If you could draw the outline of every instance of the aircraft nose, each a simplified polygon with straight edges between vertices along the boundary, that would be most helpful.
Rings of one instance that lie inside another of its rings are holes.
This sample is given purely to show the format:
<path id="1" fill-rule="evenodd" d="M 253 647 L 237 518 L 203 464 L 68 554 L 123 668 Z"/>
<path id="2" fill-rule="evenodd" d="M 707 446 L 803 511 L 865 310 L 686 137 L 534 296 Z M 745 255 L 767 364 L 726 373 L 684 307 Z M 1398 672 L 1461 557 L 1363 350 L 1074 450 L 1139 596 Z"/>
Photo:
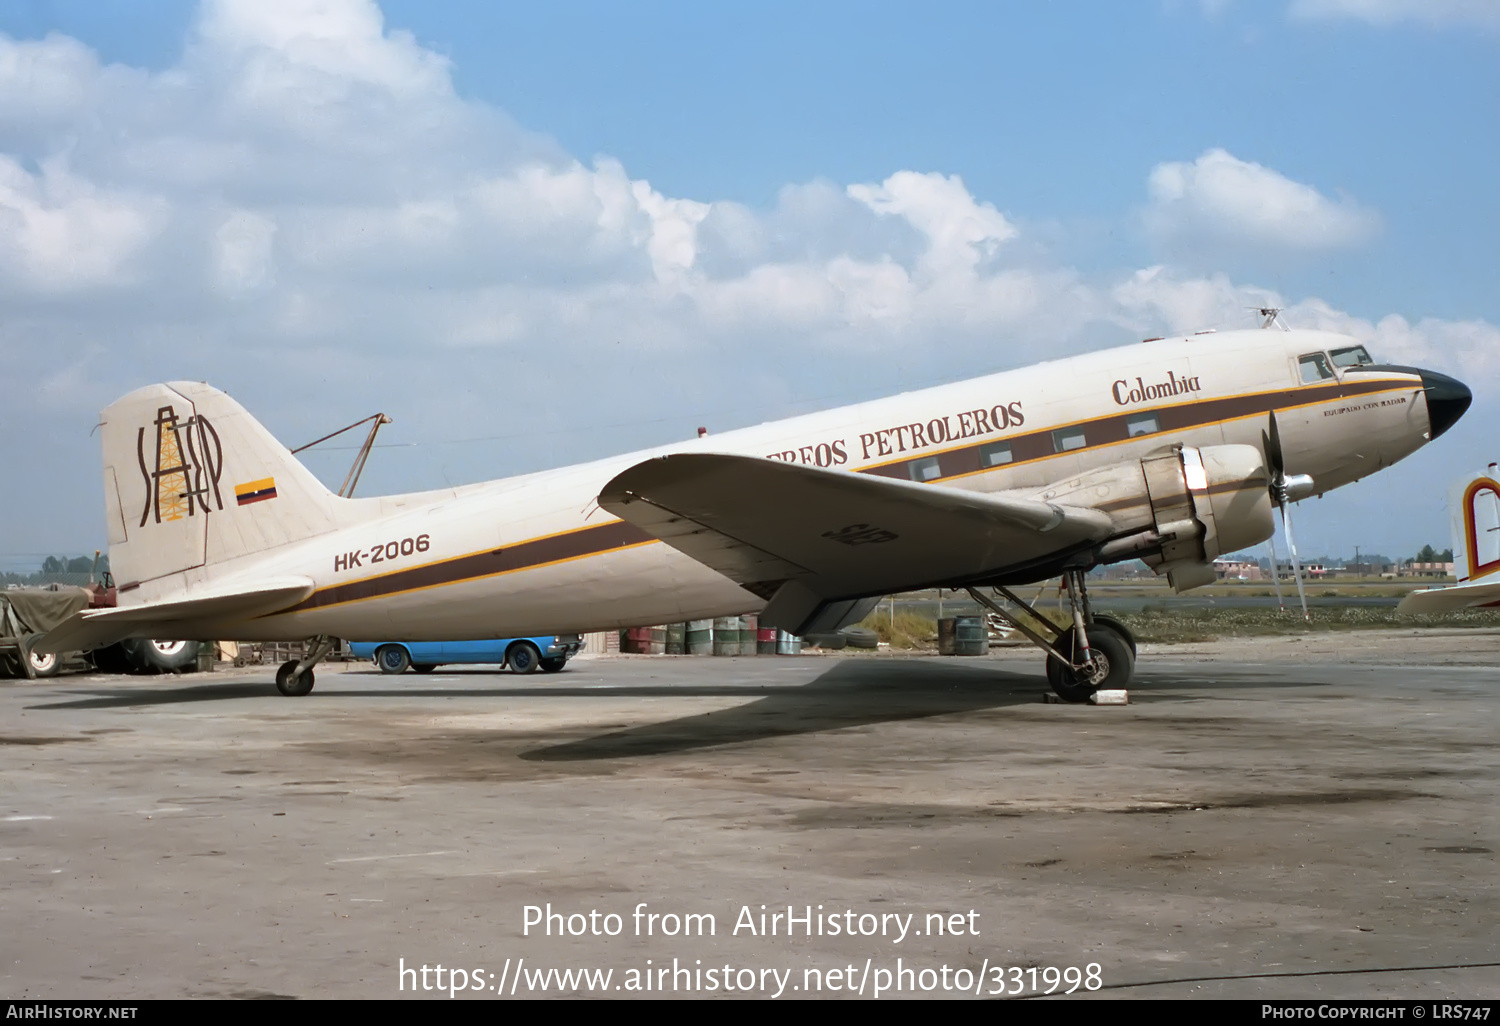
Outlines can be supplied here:
<path id="1" fill-rule="evenodd" d="M 1472 402 L 1472 392 L 1466 385 L 1454 378 L 1440 373 L 1422 370 L 1420 374 L 1426 396 L 1431 438 L 1435 439 L 1448 430 L 1467 410 Z"/>

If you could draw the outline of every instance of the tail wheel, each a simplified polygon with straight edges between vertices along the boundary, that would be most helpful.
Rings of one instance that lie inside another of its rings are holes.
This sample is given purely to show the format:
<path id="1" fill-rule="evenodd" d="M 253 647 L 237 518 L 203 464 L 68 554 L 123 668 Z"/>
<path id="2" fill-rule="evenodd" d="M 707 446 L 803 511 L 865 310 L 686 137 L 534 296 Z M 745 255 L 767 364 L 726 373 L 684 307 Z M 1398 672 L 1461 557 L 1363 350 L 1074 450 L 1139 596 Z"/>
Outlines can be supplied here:
<path id="1" fill-rule="evenodd" d="M 436 669 L 438 664 L 421 664 L 413 663 L 410 669 L 419 674 L 427 674 L 432 672 Z"/>
<path id="2" fill-rule="evenodd" d="M 547 673 L 555 673 L 561 671 L 565 666 L 567 659 L 566 657 L 542 657 L 540 660 L 540 666 L 543 671 Z"/>
<path id="3" fill-rule="evenodd" d="M 399 674 L 404 672 L 411 664 L 409 655 L 405 649 L 397 645 L 386 645 L 377 650 L 375 654 L 375 661 L 381 672 L 387 674 Z"/>
<path id="4" fill-rule="evenodd" d="M 310 693 L 313 689 L 315 681 L 314 674 L 311 668 L 293 676 L 299 661 L 289 660 L 278 669 L 276 676 L 276 686 L 283 695 L 290 697 L 301 697 Z"/>
<path id="5" fill-rule="evenodd" d="M 1133 673 L 1134 658 L 1126 641 L 1112 629 L 1089 630 L 1088 639 L 1093 660 L 1082 669 L 1076 670 L 1050 655 L 1046 659 L 1047 676 L 1054 691 L 1065 701 L 1074 703 L 1085 702 L 1098 690 L 1125 689 Z M 1075 652 L 1074 633 L 1070 628 L 1059 640 L 1058 651 L 1071 655 Z"/>
<path id="6" fill-rule="evenodd" d="M 533 643 L 522 641 L 511 645 L 507 652 L 507 664 L 513 673 L 522 674 L 528 674 L 534 672 L 539 666 L 541 662 L 540 652 Z"/>

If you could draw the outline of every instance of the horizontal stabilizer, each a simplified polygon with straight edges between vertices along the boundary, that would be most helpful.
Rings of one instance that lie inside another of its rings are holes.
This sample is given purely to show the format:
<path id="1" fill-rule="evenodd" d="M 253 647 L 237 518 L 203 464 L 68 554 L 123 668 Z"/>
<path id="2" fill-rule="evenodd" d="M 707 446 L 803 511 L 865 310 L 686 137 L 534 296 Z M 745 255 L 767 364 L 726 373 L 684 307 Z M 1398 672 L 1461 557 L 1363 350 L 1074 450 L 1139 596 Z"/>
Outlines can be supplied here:
<path id="1" fill-rule="evenodd" d="M 160 639 L 181 639 L 181 629 L 220 620 L 239 620 L 277 612 L 306 598 L 314 589 L 313 580 L 301 577 L 289 577 L 265 581 L 248 588 L 213 591 L 188 599 L 76 613 L 40 638 L 32 648 L 43 653 L 59 653 L 97 648 L 132 637 Z"/>
<path id="2" fill-rule="evenodd" d="M 780 591 L 781 622 L 812 619 L 823 602 L 968 581 L 1085 547 L 1109 535 L 1112 523 L 1104 512 L 1040 501 L 728 454 L 675 454 L 640 462 L 609 481 L 598 498 L 601 507 L 766 598 Z"/>
<path id="3" fill-rule="evenodd" d="M 1472 607 L 1500 605 L 1500 580 L 1441 588 L 1414 591 L 1403 598 L 1396 609 L 1399 614 L 1418 615 L 1441 613 Z"/>

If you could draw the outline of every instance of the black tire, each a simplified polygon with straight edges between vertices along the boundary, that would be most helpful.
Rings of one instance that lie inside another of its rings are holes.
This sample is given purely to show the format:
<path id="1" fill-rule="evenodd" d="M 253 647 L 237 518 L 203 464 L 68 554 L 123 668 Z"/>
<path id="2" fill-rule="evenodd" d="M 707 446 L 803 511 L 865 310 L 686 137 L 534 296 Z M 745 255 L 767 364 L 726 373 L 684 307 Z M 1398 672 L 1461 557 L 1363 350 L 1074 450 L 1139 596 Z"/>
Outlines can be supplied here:
<path id="1" fill-rule="evenodd" d="M 567 656 L 560 656 L 558 657 L 542 657 L 539 664 L 541 669 L 547 673 L 556 673 L 562 670 L 567 662 Z"/>
<path id="2" fill-rule="evenodd" d="M 539 667 L 541 660 L 540 652 L 534 644 L 526 641 L 518 641 L 510 646 L 506 655 L 506 664 L 514 674 L 528 674 L 534 672 Z"/>
<path id="3" fill-rule="evenodd" d="M 129 639 L 121 643 L 126 660 L 132 669 L 140 673 L 185 672 L 196 669 L 199 642 L 193 641 L 160 641 L 140 639 Z"/>
<path id="4" fill-rule="evenodd" d="M 289 660 L 278 669 L 276 676 L 276 685 L 281 694 L 290 697 L 301 697 L 310 693 L 313 689 L 315 681 L 313 670 L 310 668 L 304 671 L 294 679 L 293 674 L 299 660 Z"/>
<path id="5" fill-rule="evenodd" d="M 111 645 L 89 651 L 85 653 L 97 670 L 103 673 L 130 673 L 132 668 L 126 654 L 122 643 L 116 643 Z"/>
<path id="6" fill-rule="evenodd" d="M 1086 702 L 1096 691 L 1122 689 L 1127 686 L 1133 673 L 1134 659 L 1125 640 L 1110 628 L 1088 632 L 1089 645 L 1095 656 L 1096 673 L 1086 677 L 1049 655 L 1046 666 L 1049 683 L 1060 698 L 1071 703 Z M 1060 638 L 1056 647 L 1065 654 L 1073 653 L 1073 631 L 1070 627 Z"/>
<path id="7" fill-rule="evenodd" d="M 419 664 L 413 663 L 410 668 L 415 672 L 421 674 L 427 674 L 432 672 L 436 669 L 438 664 Z"/>
<path id="8" fill-rule="evenodd" d="M 1130 649 L 1133 658 L 1137 656 L 1137 643 L 1133 632 L 1120 620 L 1112 616 L 1095 614 L 1093 618 L 1094 624 L 1112 630 L 1123 638 Z"/>
<path id="9" fill-rule="evenodd" d="M 398 645 L 385 645 L 376 650 L 374 657 L 375 663 L 383 674 L 399 674 L 404 672 L 411 664 L 408 652 L 402 647 Z"/>

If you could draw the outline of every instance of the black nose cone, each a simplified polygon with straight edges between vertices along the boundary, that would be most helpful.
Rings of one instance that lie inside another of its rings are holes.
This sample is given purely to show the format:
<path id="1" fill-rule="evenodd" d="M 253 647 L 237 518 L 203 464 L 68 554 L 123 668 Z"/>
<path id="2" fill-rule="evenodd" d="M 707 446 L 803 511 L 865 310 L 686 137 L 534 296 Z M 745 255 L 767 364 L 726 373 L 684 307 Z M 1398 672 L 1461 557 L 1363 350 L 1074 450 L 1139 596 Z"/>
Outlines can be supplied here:
<path id="1" fill-rule="evenodd" d="M 1448 430 L 1467 410 L 1472 402 L 1472 393 L 1468 387 L 1454 378 L 1435 372 L 1423 370 L 1420 374 L 1426 395 L 1431 438 L 1435 439 Z"/>

